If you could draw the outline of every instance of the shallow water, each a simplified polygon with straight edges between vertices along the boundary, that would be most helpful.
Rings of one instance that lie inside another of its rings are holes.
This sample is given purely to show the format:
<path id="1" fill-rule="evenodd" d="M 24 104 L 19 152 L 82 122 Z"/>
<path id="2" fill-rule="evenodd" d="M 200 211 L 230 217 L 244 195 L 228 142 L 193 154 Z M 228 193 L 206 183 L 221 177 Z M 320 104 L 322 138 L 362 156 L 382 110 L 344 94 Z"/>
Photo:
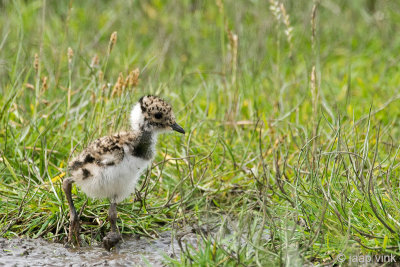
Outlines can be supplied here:
<path id="1" fill-rule="evenodd" d="M 9 239 L 0 238 L 0 266 L 40 266 L 44 265 L 57 266 L 163 266 L 164 259 L 164 255 L 175 257 L 179 257 L 180 249 L 177 241 L 171 236 L 171 232 L 163 232 L 158 239 L 154 239 L 143 237 L 138 238 L 132 237 L 126 238 L 119 244 L 115 250 L 109 252 L 100 246 L 90 246 L 78 248 L 65 248 L 63 244 L 49 242 L 42 239 Z M 197 238 L 192 232 L 185 235 L 185 242 L 196 243 Z"/>

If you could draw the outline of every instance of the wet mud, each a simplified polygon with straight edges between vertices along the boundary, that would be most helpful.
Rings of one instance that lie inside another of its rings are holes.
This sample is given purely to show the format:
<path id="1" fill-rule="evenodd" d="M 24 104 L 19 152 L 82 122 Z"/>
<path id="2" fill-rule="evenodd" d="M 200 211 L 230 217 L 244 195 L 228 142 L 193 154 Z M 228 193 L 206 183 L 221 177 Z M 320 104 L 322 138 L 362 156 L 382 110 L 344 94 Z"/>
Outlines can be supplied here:
<path id="1" fill-rule="evenodd" d="M 21 238 L 10 239 L 0 238 L 0 266 L 165 266 L 165 255 L 172 257 L 179 257 L 180 251 L 180 247 L 178 243 L 178 239 L 169 232 L 165 232 L 160 234 L 159 238 L 153 239 L 145 237 L 124 237 L 124 240 L 114 249 L 110 252 L 106 251 L 100 244 L 78 248 L 66 248 L 64 244 L 54 243 L 41 239 L 33 239 Z M 197 238 L 195 234 L 191 233 L 184 234 L 184 242 L 195 245 Z"/>

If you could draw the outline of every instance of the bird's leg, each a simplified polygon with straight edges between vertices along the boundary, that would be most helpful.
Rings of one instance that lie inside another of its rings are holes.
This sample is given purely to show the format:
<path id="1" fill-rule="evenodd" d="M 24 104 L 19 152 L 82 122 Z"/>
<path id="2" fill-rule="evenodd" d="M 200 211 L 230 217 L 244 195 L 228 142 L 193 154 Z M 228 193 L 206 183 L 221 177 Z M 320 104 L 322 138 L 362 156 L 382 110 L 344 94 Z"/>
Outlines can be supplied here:
<path id="1" fill-rule="evenodd" d="M 108 214 L 108 218 L 110 222 L 111 230 L 103 239 L 103 244 L 106 249 L 110 251 L 112 247 L 113 247 L 122 239 L 119 233 L 116 225 L 117 217 L 117 212 L 116 208 L 117 204 L 115 203 L 111 203 Z"/>
<path id="2" fill-rule="evenodd" d="M 117 228 L 116 224 L 117 218 L 117 210 L 116 208 L 117 204 L 115 203 L 111 203 L 108 214 L 111 227 L 111 231 L 113 232 L 117 232 Z"/>
<path id="3" fill-rule="evenodd" d="M 79 246 L 79 218 L 74 205 L 73 202 L 71 192 L 73 180 L 70 178 L 66 178 L 68 179 L 64 179 L 62 188 L 65 193 L 68 202 L 70 213 L 70 222 L 68 238 L 68 242 L 72 242 L 75 241 L 76 246 Z"/>

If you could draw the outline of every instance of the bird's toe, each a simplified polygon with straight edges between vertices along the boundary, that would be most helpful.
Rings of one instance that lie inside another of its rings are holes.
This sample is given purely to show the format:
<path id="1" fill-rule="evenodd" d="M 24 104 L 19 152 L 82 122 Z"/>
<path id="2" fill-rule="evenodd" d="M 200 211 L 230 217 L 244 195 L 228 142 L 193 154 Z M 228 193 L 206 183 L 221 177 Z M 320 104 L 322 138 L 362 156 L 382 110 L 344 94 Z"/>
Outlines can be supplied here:
<path id="1" fill-rule="evenodd" d="M 121 235 L 115 232 L 109 232 L 103 239 L 103 245 L 105 249 L 109 251 L 116 245 L 117 245 L 122 238 Z"/>

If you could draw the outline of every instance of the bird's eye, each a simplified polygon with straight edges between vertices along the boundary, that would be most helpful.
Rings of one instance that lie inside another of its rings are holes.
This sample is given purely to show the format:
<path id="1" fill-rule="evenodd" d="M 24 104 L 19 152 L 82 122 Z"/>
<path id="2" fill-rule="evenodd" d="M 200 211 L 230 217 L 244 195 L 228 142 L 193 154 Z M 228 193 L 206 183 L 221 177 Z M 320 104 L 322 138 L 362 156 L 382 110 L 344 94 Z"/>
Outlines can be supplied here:
<path id="1" fill-rule="evenodd" d="M 157 113 L 153 116 L 157 119 L 161 119 L 162 117 L 162 113 L 160 112 Z"/>

